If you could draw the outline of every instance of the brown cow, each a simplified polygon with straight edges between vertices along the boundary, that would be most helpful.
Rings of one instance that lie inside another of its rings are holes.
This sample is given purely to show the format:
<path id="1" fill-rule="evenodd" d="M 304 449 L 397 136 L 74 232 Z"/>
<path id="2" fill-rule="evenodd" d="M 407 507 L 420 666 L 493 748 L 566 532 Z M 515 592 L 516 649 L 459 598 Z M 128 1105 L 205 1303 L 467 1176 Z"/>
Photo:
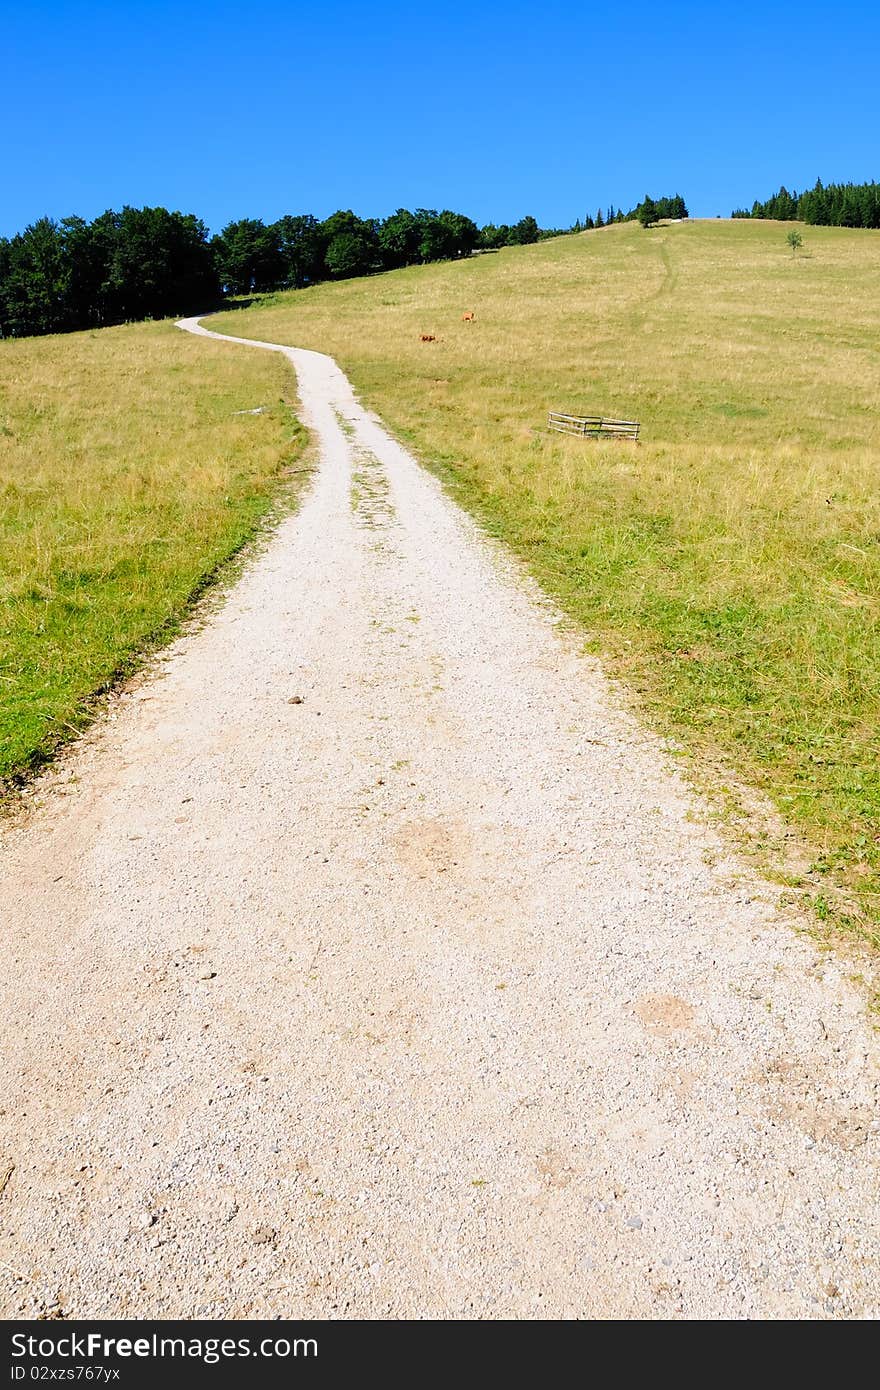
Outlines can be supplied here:
<path id="1" fill-rule="evenodd" d="M 474 311 L 466 311 L 462 316 L 462 322 L 475 322 L 475 315 Z"/>

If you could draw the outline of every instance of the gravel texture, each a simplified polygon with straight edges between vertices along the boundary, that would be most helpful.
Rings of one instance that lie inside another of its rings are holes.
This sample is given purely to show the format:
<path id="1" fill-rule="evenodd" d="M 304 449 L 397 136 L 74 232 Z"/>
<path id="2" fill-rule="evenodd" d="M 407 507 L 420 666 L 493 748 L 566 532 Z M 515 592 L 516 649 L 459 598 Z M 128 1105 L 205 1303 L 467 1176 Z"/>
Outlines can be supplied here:
<path id="1" fill-rule="evenodd" d="M 321 465 L 299 514 L 285 521 L 211 620 L 182 639 L 30 796 L 27 816 L 2 834 L 0 909 L 5 934 L 0 1221 L 0 1310 L 7 1315 L 419 1317 L 873 1317 L 880 1313 L 878 1043 L 850 967 L 795 931 L 763 885 L 716 838 L 660 745 L 621 710 L 601 674 L 513 565 L 358 404 L 336 364 L 319 354 L 282 348 L 298 371 L 303 417 L 319 439 Z"/>

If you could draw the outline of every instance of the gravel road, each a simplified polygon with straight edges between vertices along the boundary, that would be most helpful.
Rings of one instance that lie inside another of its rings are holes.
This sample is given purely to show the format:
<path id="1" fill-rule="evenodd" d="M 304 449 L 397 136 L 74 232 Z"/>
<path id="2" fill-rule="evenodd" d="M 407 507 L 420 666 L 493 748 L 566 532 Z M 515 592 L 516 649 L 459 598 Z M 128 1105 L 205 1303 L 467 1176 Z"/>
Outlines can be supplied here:
<path id="1" fill-rule="evenodd" d="M 5 936 L 0 1224 L 0 1309 L 5 1315 L 625 1318 L 872 1317 L 880 1314 L 878 1044 L 850 966 L 797 932 L 764 886 L 715 839 L 662 747 L 622 710 L 600 672 L 518 571 L 356 401 L 346 379 L 329 357 L 284 348 L 299 376 L 303 417 L 320 443 L 320 465 L 306 497 L 207 623 L 186 634 L 31 794 L 25 818 L 2 833 L 0 909 Z"/>

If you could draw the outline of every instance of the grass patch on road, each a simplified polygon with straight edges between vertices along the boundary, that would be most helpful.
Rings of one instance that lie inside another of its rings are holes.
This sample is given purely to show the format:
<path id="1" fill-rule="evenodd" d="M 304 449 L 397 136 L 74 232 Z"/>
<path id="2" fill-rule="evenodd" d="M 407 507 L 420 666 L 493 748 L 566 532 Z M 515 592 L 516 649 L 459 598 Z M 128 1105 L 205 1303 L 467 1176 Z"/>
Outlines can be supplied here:
<path id="1" fill-rule="evenodd" d="M 634 223 L 455 263 L 423 267 L 271 297 L 259 306 L 216 319 L 216 329 L 333 353 L 365 399 L 486 524 L 524 557 L 540 581 L 587 630 L 611 673 L 623 677 L 655 722 L 709 765 L 718 760 L 764 791 L 812 848 L 813 864 L 799 881 L 822 914 L 837 891 L 858 930 L 875 935 L 880 918 L 880 380 L 880 319 L 880 233 L 827 228 L 805 229 L 805 256 L 791 257 L 782 224 L 747 221 L 672 225 L 645 232 Z M 542 432 L 548 408 L 639 418 L 643 426 L 641 445 L 574 441 Z"/>
<path id="2" fill-rule="evenodd" d="M 142 652 L 173 634 L 177 622 L 216 571 L 252 536 L 278 493 L 279 479 L 301 452 L 305 435 L 290 411 L 295 384 L 286 362 L 276 356 L 240 350 L 182 333 L 168 322 L 0 343 L 0 786 L 41 764 L 63 740 L 81 729 L 91 713 L 94 695 L 132 667 Z M 234 414 L 260 405 L 267 409 L 260 415 Z"/>

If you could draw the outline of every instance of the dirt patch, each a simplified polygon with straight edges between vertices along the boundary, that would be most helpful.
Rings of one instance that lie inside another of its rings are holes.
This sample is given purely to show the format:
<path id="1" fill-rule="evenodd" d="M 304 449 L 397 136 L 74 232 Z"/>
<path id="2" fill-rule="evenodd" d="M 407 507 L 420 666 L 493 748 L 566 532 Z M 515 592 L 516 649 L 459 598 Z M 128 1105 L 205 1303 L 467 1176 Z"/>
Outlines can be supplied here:
<path id="1" fill-rule="evenodd" d="M 656 1036 L 669 1037 L 692 1026 L 695 1016 L 695 1011 L 692 1006 L 677 996 L 669 994 L 647 994 L 637 1001 L 634 1007 L 634 1012 L 647 1029 Z"/>
<path id="2" fill-rule="evenodd" d="M 865 1104 L 843 1106 L 828 1094 L 827 1085 L 799 1062 L 779 1057 L 756 1077 L 758 1085 L 764 1093 L 767 1113 L 774 1121 L 794 1124 L 803 1134 L 816 1143 L 827 1142 L 844 1151 L 850 1151 L 860 1148 L 867 1143 L 872 1134 L 872 1123 L 878 1119 L 878 1111 Z"/>
<path id="3" fill-rule="evenodd" d="M 462 869 L 469 848 L 467 835 L 463 826 L 437 819 L 427 819 L 414 821 L 404 825 L 393 835 L 391 843 L 399 863 L 418 878 L 427 878 Z"/>

